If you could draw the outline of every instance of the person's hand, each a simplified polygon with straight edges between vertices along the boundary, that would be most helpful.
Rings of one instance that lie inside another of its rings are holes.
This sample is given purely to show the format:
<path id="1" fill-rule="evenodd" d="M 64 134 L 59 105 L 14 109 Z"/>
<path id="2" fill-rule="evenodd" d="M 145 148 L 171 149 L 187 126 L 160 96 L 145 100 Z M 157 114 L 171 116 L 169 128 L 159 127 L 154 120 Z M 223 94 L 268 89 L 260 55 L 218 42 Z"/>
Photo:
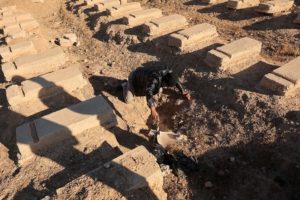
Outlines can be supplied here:
<path id="1" fill-rule="evenodd" d="M 189 92 L 185 93 L 183 95 L 187 100 L 191 100 L 191 96 Z"/>
<path id="2" fill-rule="evenodd" d="M 155 107 L 151 107 L 151 116 L 154 121 L 159 122 L 159 116 L 158 112 L 157 112 Z"/>

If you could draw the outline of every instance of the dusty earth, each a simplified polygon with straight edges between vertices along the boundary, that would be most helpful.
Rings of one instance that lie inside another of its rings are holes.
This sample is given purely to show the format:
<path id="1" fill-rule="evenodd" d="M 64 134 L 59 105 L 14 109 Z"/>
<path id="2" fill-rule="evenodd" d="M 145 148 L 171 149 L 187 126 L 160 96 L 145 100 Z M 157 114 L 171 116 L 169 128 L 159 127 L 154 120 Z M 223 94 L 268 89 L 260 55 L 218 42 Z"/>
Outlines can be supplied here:
<path id="1" fill-rule="evenodd" d="M 103 94 L 119 112 L 120 124 L 116 133 L 118 140 L 124 149 L 131 149 L 138 145 L 148 145 L 147 139 L 137 132 L 146 124 L 148 113 L 144 99 L 138 99 L 135 106 L 128 106 L 119 101 L 120 93 L 115 90 L 118 81 L 126 78 L 131 70 L 141 65 L 149 65 L 161 63 L 173 68 L 177 73 L 184 85 L 192 93 L 192 99 L 189 103 L 177 96 L 174 90 L 165 91 L 160 100 L 159 111 L 161 118 L 161 129 L 179 131 L 188 136 L 188 141 L 170 148 L 169 153 L 175 155 L 184 154 L 196 163 L 196 167 L 190 167 L 178 157 L 176 164 L 170 166 L 173 170 L 164 177 L 164 188 L 170 199 L 300 199 L 300 93 L 292 97 L 280 97 L 256 87 L 262 76 L 284 63 L 300 55 L 300 26 L 292 23 L 294 15 L 290 13 L 274 16 L 257 14 L 251 9 L 236 11 L 228 10 L 223 4 L 213 5 L 204 5 L 197 1 L 169 0 L 171 1 L 158 0 L 142 1 L 143 6 L 160 8 L 165 13 L 177 13 L 186 16 L 190 24 L 206 22 L 216 25 L 222 41 L 228 41 L 247 36 L 263 41 L 262 61 L 250 70 L 232 76 L 228 74 L 210 70 L 203 62 L 203 51 L 181 54 L 165 51 L 153 43 L 134 38 L 128 41 L 122 34 L 112 36 L 107 32 L 112 28 L 104 25 L 105 17 L 96 13 L 91 9 L 75 11 L 72 7 L 72 1 L 47 0 L 41 4 L 34 4 L 29 0 L 0 0 L 0 6 L 14 5 L 32 14 L 40 22 L 42 35 L 49 41 L 67 32 L 74 32 L 79 36 L 81 45 L 77 47 L 65 48 L 73 60 L 84 65 L 84 76 L 90 80 L 96 94 Z M 56 199 L 56 189 L 97 166 L 98 162 L 96 153 L 86 157 L 74 153 L 51 160 L 38 158 L 23 165 L 18 165 L 15 141 L 15 127 L 29 119 L 9 110 L 5 98 L 5 89 L 10 83 L 1 82 L 1 86 L 0 141 L 9 151 L 9 159 L 5 153 L 5 149 L 1 150 L 0 199 Z M 84 199 L 84 194 L 78 194 L 78 199 Z M 295 5 L 300 5 L 300 1 L 296 1 Z M 162 165 L 164 171 L 166 166 Z"/>

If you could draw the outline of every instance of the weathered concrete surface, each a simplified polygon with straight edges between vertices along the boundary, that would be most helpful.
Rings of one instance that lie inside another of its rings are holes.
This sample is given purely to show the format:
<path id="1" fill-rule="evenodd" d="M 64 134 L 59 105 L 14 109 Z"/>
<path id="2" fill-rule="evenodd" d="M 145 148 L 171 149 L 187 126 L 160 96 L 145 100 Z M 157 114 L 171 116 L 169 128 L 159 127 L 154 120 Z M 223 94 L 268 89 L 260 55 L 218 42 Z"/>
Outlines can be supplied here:
<path id="1" fill-rule="evenodd" d="M 92 96 L 92 92 L 88 93 L 89 92 L 84 90 L 92 90 L 87 80 L 83 77 L 81 72 L 78 66 L 71 66 L 71 67 L 64 69 L 38 77 L 23 81 L 20 86 L 18 85 L 13 85 L 9 86 L 6 90 L 6 94 L 8 102 L 12 110 L 21 114 L 25 116 L 30 116 L 39 112 L 52 108 L 52 104 L 58 106 L 62 104 L 69 99 L 67 97 L 78 99 L 82 101 Z"/>
<path id="2" fill-rule="evenodd" d="M 0 50 L 1 61 L 4 62 L 9 62 L 17 58 L 17 57 L 26 55 L 35 54 L 36 52 L 33 42 L 29 41 L 24 41 L 26 42 L 21 42 L 17 44 L 9 46 L 1 47 Z"/>
<path id="3" fill-rule="evenodd" d="M 194 26 L 170 35 L 168 39 L 168 45 L 176 47 L 182 51 L 191 47 L 195 47 L 195 46 L 199 45 L 199 43 L 205 42 L 209 40 L 212 40 L 218 36 L 217 30 L 215 26 L 207 23 L 203 23 L 203 24 L 196 25 Z"/>
<path id="4" fill-rule="evenodd" d="M 22 12 L 17 12 L 15 13 L 11 16 L 7 16 L 0 19 L 0 27 L 4 28 L 3 27 L 19 23 L 25 21 L 30 20 L 34 20 L 34 19 L 31 14 Z"/>
<path id="5" fill-rule="evenodd" d="M 289 10 L 293 7 L 294 3 L 294 1 L 288 0 L 272 0 L 274 1 L 270 1 L 264 2 L 259 4 L 258 8 L 256 9 L 258 13 L 259 12 L 269 14 L 273 14 L 283 12 L 285 12 Z"/>
<path id="6" fill-rule="evenodd" d="M 166 16 L 156 19 L 151 20 L 151 21 L 144 24 L 143 27 L 143 32 L 150 36 L 156 36 L 165 35 L 184 28 L 188 25 L 188 23 L 185 17 L 181 15 L 175 14 L 167 16 Z"/>
<path id="7" fill-rule="evenodd" d="M 234 9 L 243 9 L 247 8 L 254 7 L 258 6 L 260 4 L 260 0 L 230 0 L 228 1 L 226 6 L 229 8 Z"/>
<path id="8" fill-rule="evenodd" d="M 200 0 L 200 2 L 208 4 L 217 4 L 226 2 L 228 0 Z"/>
<path id="9" fill-rule="evenodd" d="M 147 22 L 157 18 L 159 18 L 163 16 L 161 10 L 156 8 L 151 8 L 149 9 L 136 11 L 129 13 L 129 15 L 124 18 L 124 23 L 129 26 L 131 27 L 140 25 Z"/>
<path id="10" fill-rule="evenodd" d="M 103 0 L 85 0 L 84 3 L 84 5 L 95 5 L 99 3 L 103 2 Z"/>
<path id="11" fill-rule="evenodd" d="M 293 95 L 300 87 L 300 57 L 297 57 L 297 58 L 280 67 L 272 72 L 264 76 L 260 83 L 260 87 L 266 88 L 280 95 Z"/>
<path id="12" fill-rule="evenodd" d="M 20 24 L 21 29 L 26 31 L 29 32 L 30 32 L 39 28 L 39 23 L 35 20 L 24 20 L 26 21 L 21 21 Z"/>
<path id="13" fill-rule="evenodd" d="M 67 58 L 62 49 L 57 47 L 41 53 L 33 55 L 20 57 L 16 59 L 13 63 L 6 63 L 2 65 L 2 70 L 5 77 L 7 81 L 11 80 L 14 76 L 20 76 L 24 78 L 30 78 L 51 72 L 56 70 L 67 61 Z"/>
<path id="14" fill-rule="evenodd" d="M 17 146 L 22 156 L 22 160 L 25 160 L 45 149 L 50 148 L 54 145 L 67 139 L 76 139 L 77 142 L 80 142 L 80 135 L 92 129 L 101 127 L 105 129 L 108 129 L 116 125 L 116 116 L 113 110 L 102 96 L 98 96 L 93 98 L 52 113 L 35 120 L 17 127 L 16 134 Z M 115 136 L 112 134 L 105 134 L 104 140 L 113 146 L 113 147 L 118 146 Z M 89 133 L 91 134 L 101 134 L 101 130 L 100 132 Z"/>
<path id="15" fill-rule="evenodd" d="M 112 8 L 114 6 L 118 6 L 122 4 L 126 4 L 127 2 L 127 0 L 103 0 L 103 1 L 95 5 L 96 10 L 100 12 L 103 12 L 107 10 L 108 9 Z"/>
<path id="16" fill-rule="evenodd" d="M 84 188 L 88 191 L 86 198 L 89 199 L 98 199 L 102 200 L 115 199 L 156 199 L 163 200 L 167 199 L 167 195 L 163 190 L 163 176 L 159 166 L 156 162 L 156 158 L 150 153 L 142 145 L 132 150 L 127 152 L 101 167 L 98 168 L 89 173 L 74 180 L 63 187 L 57 190 L 58 198 L 64 199 L 67 198 L 75 198 L 76 193 L 80 191 Z M 70 190 L 75 191 L 77 192 L 71 192 Z"/>
<path id="17" fill-rule="evenodd" d="M 238 72 L 248 67 L 250 63 L 252 64 L 257 61 L 261 50 L 262 44 L 261 42 L 247 37 L 242 38 L 230 43 L 217 48 L 208 52 L 205 60 L 206 64 L 212 67 L 216 68 L 220 70 L 225 70 Z"/>
<path id="18" fill-rule="evenodd" d="M 113 6 L 113 7 L 108 9 L 108 12 L 111 17 L 115 18 L 119 17 L 123 17 L 132 12 L 142 10 L 142 8 L 139 2 L 132 2 L 130 3 L 123 4 L 121 5 Z"/>

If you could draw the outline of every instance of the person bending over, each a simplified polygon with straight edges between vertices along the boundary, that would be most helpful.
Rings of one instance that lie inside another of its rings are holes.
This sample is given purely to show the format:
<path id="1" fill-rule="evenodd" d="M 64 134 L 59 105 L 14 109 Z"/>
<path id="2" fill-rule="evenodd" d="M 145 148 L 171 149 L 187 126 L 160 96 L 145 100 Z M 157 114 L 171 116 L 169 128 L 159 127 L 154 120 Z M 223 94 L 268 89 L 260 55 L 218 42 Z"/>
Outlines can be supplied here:
<path id="1" fill-rule="evenodd" d="M 161 91 L 165 87 L 177 87 L 180 92 L 187 100 L 191 99 L 190 93 L 184 89 L 180 82 L 176 78 L 172 70 L 158 66 L 154 67 L 140 67 L 131 72 L 129 76 L 127 81 L 122 84 L 124 101 L 127 103 L 132 103 L 134 96 L 146 96 L 147 104 L 151 111 L 151 115 L 154 121 L 159 121 L 159 116 L 156 110 L 157 105 L 153 97 Z"/>

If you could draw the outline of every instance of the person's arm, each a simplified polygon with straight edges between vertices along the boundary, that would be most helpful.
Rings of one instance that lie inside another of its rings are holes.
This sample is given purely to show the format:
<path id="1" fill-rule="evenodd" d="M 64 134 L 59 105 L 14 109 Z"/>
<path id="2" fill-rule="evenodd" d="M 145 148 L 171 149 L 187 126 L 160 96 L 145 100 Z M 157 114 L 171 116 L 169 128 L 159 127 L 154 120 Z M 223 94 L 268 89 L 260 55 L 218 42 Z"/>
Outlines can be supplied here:
<path id="1" fill-rule="evenodd" d="M 153 119 L 158 121 L 159 120 L 159 116 L 156 110 L 155 103 L 153 96 L 154 96 L 154 91 L 158 83 L 158 80 L 154 78 L 152 80 L 147 83 L 146 90 L 146 96 L 147 104 L 151 111 L 151 115 Z"/>

